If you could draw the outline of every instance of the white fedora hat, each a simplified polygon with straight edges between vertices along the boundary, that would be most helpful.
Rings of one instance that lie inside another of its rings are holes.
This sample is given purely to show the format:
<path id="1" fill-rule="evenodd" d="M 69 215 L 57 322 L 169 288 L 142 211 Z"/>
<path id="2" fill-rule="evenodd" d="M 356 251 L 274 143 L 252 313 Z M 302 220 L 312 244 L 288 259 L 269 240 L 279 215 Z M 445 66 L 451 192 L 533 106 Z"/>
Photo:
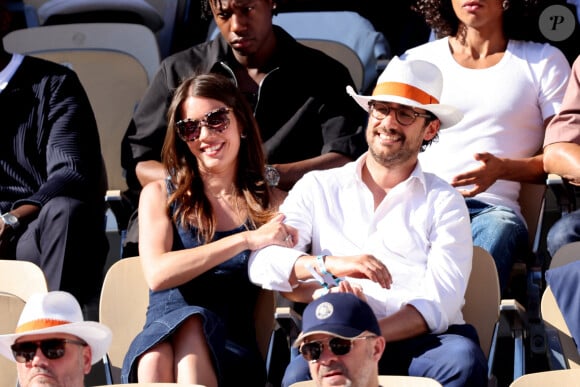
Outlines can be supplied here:
<path id="1" fill-rule="evenodd" d="M 368 111 L 368 105 L 369 101 L 391 102 L 423 109 L 433 113 L 441 122 L 441 130 L 457 124 L 463 117 L 463 113 L 455 107 L 439 103 L 443 85 L 443 79 L 442 74 L 438 67 L 429 62 L 421 60 L 404 60 L 394 56 L 377 80 L 377 84 L 371 96 L 358 95 L 352 87 L 347 86 L 347 93 L 364 109 Z"/>
<path id="2" fill-rule="evenodd" d="M 17 339 L 24 336 L 53 333 L 62 333 L 74 335 L 85 341 L 92 349 L 92 364 L 98 362 L 106 353 L 111 343 L 112 337 L 112 332 L 107 326 L 93 321 L 84 321 L 81 309 L 76 299 L 72 294 L 62 291 L 52 291 L 47 293 L 38 293 L 30 296 L 21 314 L 14 334 L 0 335 L 0 354 L 10 360 L 15 361 L 11 348 Z"/>

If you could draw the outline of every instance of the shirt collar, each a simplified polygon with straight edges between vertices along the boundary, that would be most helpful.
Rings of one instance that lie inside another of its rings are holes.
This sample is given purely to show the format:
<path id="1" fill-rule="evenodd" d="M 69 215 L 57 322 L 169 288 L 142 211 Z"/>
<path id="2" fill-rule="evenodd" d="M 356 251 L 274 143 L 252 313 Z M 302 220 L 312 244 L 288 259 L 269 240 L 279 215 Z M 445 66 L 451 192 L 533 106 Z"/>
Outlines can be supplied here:
<path id="1" fill-rule="evenodd" d="M 408 178 L 404 181 L 398 184 L 397 186 L 408 185 L 415 181 L 419 183 L 423 189 L 424 193 L 427 193 L 427 185 L 425 175 L 423 171 L 419 161 L 418 160 L 415 167 Z M 369 154 L 368 150 L 355 161 L 355 167 L 356 179 L 362 184 L 364 184 L 362 177 L 362 169 L 364 165 Z"/>

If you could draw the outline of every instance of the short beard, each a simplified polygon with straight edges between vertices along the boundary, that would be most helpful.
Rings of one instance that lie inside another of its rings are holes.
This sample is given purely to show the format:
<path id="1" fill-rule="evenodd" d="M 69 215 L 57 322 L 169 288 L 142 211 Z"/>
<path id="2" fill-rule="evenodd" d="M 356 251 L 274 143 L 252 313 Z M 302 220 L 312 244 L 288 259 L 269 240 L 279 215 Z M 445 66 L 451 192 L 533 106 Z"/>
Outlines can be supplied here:
<path id="1" fill-rule="evenodd" d="M 416 153 L 404 148 L 395 154 L 387 155 L 380 154 L 375 152 L 372 148 L 369 148 L 369 152 L 373 159 L 379 164 L 385 167 L 392 167 L 401 164 L 406 161 L 413 157 Z"/>

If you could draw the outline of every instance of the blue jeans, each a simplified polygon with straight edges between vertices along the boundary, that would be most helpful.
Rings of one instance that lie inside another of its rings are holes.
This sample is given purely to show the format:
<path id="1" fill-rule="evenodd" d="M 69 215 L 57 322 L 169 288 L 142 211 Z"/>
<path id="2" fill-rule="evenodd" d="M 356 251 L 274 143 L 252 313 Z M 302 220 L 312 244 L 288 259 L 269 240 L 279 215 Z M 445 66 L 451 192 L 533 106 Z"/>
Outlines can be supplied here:
<path id="1" fill-rule="evenodd" d="M 420 376 L 429 377 L 437 380 L 443 385 L 449 387 L 469 387 L 487 386 L 487 361 L 484 354 L 479 345 L 477 335 L 473 326 L 467 324 L 451 326 L 448 331 L 442 334 L 426 334 L 405 340 L 387 343 L 385 351 L 379 363 L 379 373 L 384 374 Z M 296 356 L 291 361 L 286 370 L 282 383 L 282 387 L 288 387 L 297 381 L 311 380 L 307 361 L 301 356 Z"/>
<path id="2" fill-rule="evenodd" d="M 566 244 L 578 241 L 580 241 L 580 209 L 564 216 L 554 223 L 548 232 L 547 237 L 547 249 L 552 258 L 559 248 Z"/>
<path id="3" fill-rule="evenodd" d="M 489 252 L 495 261 L 500 283 L 500 289 L 503 294 L 508 284 L 511 271 L 516 256 L 522 257 L 522 260 L 527 261 L 530 253 L 528 230 L 523 220 L 507 207 L 490 205 L 475 199 L 467 198 L 466 203 L 470 214 L 473 240 L 473 244 L 482 248 Z"/>

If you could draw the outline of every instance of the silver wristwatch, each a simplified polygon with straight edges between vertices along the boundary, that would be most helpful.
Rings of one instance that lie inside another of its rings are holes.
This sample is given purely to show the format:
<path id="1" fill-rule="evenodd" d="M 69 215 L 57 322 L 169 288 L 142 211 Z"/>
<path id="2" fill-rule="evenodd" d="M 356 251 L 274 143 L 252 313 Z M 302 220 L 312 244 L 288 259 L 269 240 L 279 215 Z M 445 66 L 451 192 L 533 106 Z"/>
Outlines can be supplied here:
<path id="1" fill-rule="evenodd" d="M 11 213 L 7 212 L 7 213 L 0 215 L 0 217 L 6 225 L 8 225 L 14 230 L 15 230 L 19 227 L 20 223 L 17 217 Z"/>
<path id="2" fill-rule="evenodd" d="M 280 179 L 280 175 L 276 168 L 271 165 L 266 165 L 265 168 L 265 178 L 268 185 L 272 187 L 276 187 L 278 184 Z"/>

